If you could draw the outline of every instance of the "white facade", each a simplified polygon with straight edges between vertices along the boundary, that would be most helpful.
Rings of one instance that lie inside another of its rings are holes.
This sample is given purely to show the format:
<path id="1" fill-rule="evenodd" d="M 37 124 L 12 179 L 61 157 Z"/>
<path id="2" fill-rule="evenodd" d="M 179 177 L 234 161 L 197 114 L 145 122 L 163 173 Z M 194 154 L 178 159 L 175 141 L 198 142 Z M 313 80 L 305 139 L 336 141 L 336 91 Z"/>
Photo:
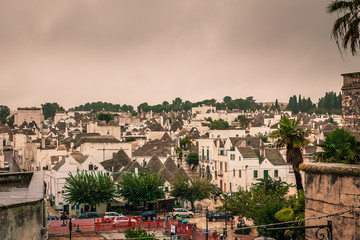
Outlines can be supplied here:
<path id="1" fill-rule="evenodd" d="M 64 205 L 68 205 L 63 198 L 64 191 L 64 187 L 66 180 L 70 173 L 76 175 L 78 170 L 85 170 L 94 169 L 93 171 L 100 171 L 105 172 L 105 171 L 101 164 L 94 159 L 93 157 L 89 156 L 84 162 L 80 163 L 75 160 L 72 156 L 68 155 L 61 158 L 60 161 L 65 160 L 64 164 L 57 169 L 53 169 L 45 171 L 44 176 L 44 180 L 46 184 L 46 195 L 54 197 L 54 208 L 58 210 L 63 210 Z M 83 207 L 83 205 L 78 206 L 69 206 L 69 213 L 70 217 L 80 214 Z M 106 210 L 106 206 L 100 206 L 100 208 L 96 210 L 101 214 Z M 92 167 L 98 166 L 96 170 Z M 93 165 L 91 167 L 88 165 Z"/>
<path id="2" fill-rule="evenodd" d="M 96 121 L 95 123 L 91 123 L 87 125 L 87 133 L 98 133 L 101 135 L 111 135 L 115 137 L 116 139 L 121 140 L 121 126 L 119 125 L 98 125 L 98 123 Z"/>
<path id="3" fill-rule="evenodd" d="M 132 155 L 132 144 L 130 143 L 97 143 L 85 142 L 80 145 L 79 150 L 83 155 L 90 155 L 92 156 L 100 162 L 113 158 L 113 154 L 117 153 L 120 149 L 124 150 L 131 159 Z"/>
<path id="4" fill-rule="evenodd" d="M 246 132 L 245 130 L 235 129 L 231 129 L 227 130 L 213 130 L 209 132 L 209 137 L 212 138 L 221 138 L 238 137 L 244 137 L 246 136 Z"/>

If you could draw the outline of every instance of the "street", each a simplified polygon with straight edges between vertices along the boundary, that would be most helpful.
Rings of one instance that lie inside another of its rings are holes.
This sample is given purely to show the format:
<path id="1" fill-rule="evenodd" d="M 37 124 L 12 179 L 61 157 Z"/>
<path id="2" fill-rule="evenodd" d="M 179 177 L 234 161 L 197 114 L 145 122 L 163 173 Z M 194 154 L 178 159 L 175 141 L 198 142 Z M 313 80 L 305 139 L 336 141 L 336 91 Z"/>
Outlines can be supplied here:
<path id="1" fill-rule="evenodd" d="M 12 157 L 13 152 L 11 151 L 4 151 L 4 160 L 5 162 L 9 162 L 10 168 L 9 172 L 20 172 L 20 169 L 13 158 L 13 155 Z"/>

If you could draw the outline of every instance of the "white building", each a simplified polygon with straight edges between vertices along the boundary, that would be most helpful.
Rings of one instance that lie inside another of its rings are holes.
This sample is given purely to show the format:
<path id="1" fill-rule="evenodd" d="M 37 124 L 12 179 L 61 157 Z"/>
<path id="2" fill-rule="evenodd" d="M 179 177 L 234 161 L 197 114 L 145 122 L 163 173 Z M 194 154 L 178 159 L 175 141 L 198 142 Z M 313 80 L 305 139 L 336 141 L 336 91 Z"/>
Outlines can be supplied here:
<path id="1" fill-rule="evenodd" d="M 44 177 L 44 181 L 46 185 L 46 194 L 54 200 L 54 209 L 68 212 L 69 216 L 72 217 L 78 215 L 82 212 L 88 209 L 89 206 L 84 206 L 83 204 L 74 206 L 70 205 L 65 201 L 63 197 L 64 191 L 64 187 L 66 180 L 70 173 L 76 175 L 78 170 L 96 171 L 100 171 L 105 172 L 105 170 L 102 166 L 96 159 L 91 156 L 85 156 L 81 159 L 77 161 L 70 155 L 62 156 L 60 161 L 51 168 L 53 169 L 45 171 Z M 104 213 L 106 209 L 106 204 L 102 204 L 97 207 L 96 211 L 100 214 Z"/>

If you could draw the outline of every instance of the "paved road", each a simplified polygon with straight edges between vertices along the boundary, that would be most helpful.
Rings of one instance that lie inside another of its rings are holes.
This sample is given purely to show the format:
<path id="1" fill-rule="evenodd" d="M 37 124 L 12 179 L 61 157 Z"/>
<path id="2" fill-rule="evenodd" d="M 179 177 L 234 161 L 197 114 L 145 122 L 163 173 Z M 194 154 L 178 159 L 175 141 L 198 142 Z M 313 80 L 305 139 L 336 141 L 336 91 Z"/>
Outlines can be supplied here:
<path id="1" fill-rule="evenodd" d="M 4 160 L 5 162 L 9 162 L 10 167 L 10 171 L 8 172 L 20 172 L 20 169 L 16 163 L 12 156 L 13 152 L 11 151 L 4 151 Z"/>

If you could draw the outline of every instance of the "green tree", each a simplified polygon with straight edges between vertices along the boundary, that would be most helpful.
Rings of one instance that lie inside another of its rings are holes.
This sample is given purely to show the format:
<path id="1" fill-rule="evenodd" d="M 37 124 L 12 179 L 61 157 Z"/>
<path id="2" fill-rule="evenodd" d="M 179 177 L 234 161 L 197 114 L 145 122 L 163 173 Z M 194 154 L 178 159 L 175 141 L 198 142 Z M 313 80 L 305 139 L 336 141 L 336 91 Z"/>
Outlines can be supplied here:
<path id="1" fill-rule="evenodd" d="M 193 212 L 195 209 L 195 202 L 197 201 L 201 201 L 207 198 L 210 198 L 211 193 L 213 189 L 212 185 L 210 183 L 210 179 L 197 177 L 193 179 L 191 179 L 184 175 L 179 175 L 176 179 L 176 180 L 172 182 L 170 195 L 176 198 L 189 201 L 191 205 Z"/>
<path id="2" fill-rule="evenodd" d="M 199 164 L 199 158 L 198 153 L 194 152 L 190 152 L 187 157 L 186 160 L 187 164 L 190 165 L 198 166 Z"/>
<path id="3" fill-rule="evenodd" d="M 156 239 L 154 234 L 149 233 L 148 234 L 146 230 L 138 228 L 128 228 L 121 231 L 125 234 L 125 238 L 128 239 L 135 239 L 148 240 L 152 240 Z"/>
<path id="4" fill-rule="evenodd" d="M 102 172 L 86 171 L 79 171 L 73 176 L 71 172 L 65 180 L 66 181 L 64 187 L 65 192 L 63 196 L 66 202 L 73 205 L 84 204 L 88 204 L 92 207 L 94 207 L 98 204 L 111 202 L 116 195 L 116 185 L 108 174 Z"/>
<path id="5" fill-rule="evenodd" d="M 134 110 L 131 111 L 131 116 L 137 116 L 138 113 Z"/>
<path id="6" fill-rule="evenodd" d="M 183 102 L 181 98 L 178 97 L 173 100 L 173 105 L 182 105 Z"/>
<path id="7" fill-rule="evenodd" d="M 286 222 L 305 219 L 305 196 L 304 191 L 299 191 L 297 195 L 293 196 L 288 202 L 286 207 L 282 209 L 275 214 L 276 219 L 277 219 L 282 222 Z M 295 231 L 293 230 L 291 231 L 285 231 L 285 236 L 294 235 L 292 236 L 296 235 L 296 239 L 301 240 L 305 239 L 305 231 L 303 230 L 299 230 Z M 303 226 L 305 225 L 305 221 L 300 221 L 296 223 L 291 224 L 293 225 L 291 226 Z"/>
<path id="8" fill-rule="evenodd" d="M 286 147 L 287 151 L 286 152 L 286 159 L 288 163 L 292 164 L 293 169 L 296 181 L 296 186 L 298 190 L 303 190 L 302 180 L 299 168 L 299 166 L 303 161 L 301 149 L 302 148 L 307 146 L 310 141 L 306 138 L 311 134 L 311 130 L 305 130 L 299 126 L 300 124 L 300 119 L 295 119 L 291 120 L 287 117 L 283 117 L 280 121 L 280 125 L 278 129 L 271 133 L 270 137 L 277 139 L 275 143 L 278 147 Z"/>
<path id="9" fill-rule="evenodd" d="M 221 130 L 227 129 L 229 128 L 229 124 L 228 122 L 223 120 L 224 119 L 218 119 L 220 120 L 215 120 L 211 123 L 210 128 L 210 129 L 214 129 Z"/>
<path id="10" fill-rule="evenodd" d="M 0 121 L 3 123 L 5 123 L 7 118 L 10 114 L 10 110 L 9 107 L 8 107 L 4 105 L 0 105 Z"/>
<path id="11" fill-rule="evenodd" d="M 232 99 L 230 96 L 226 96 L 223 98 L 223 102 L 226 104 L 229 103 Z"/>
<path id="12" fill-rule="evenodd" d="M 143 102 L 145 103 L 141 103 L 137 108 L 137 109 L 139 113 L 142 109 L 144 111 L 142 112 L 147 112 L 151 110 L 151 107 L 147 104 L 149 103 Z"/>
<path id="13" fill-rule="evenodd" d="M 314 154 L 317 161 L 324 162 L 335 163 L 360 164 L 360 143 L 357 141 L 355 136 L 348 130 L 343 128 L 339 128 L 330 133 L 325 139 L 323 143 L 317 145 L 322 148 L 322 152 L 317 152 Z"/>
<path id="14" fill-rule="evenodd" d="M 59 106 L 58 103 L 54 102 L 56 103 L 46 103 L 41 105 L 42 107 L 44 118 L 46 119 L 50 118 L 53 119 L 55 115 L 56 111 L 64 111 L 63 107 Z"/>
<path id="15" fill-rule="evenodd" d="M 277 212 L 286 207 L 286 196 L 288 193 L 291 185 L 281 180 L 282 179 L 276 180 L 269 177 L 263 179 L 259 179 L 257 183 L 252 185 L 251 190 L 239 190 L 238 192 L 234 192 L 231 197 L 219 199 L 222 201 L 222 206 L 217 209 L 222 210 L 228 212 L 235 216 L 243 216 L 253 220 L 255 225 L 262 225 L 280 222 L 275 216 Z M 270 232 L 271 236 L 276 239 L 280 239 L 284 236 L 282 232 Z M 260 235 L 264 229 L 259 228 Z"/>
<path id="16" fill-rule="evenodd" d="M 104 121 L 105 119 L 106 123 L 107 123 L 112 120 L 114 119 L 114 115 L 110 113 L 100 113 L 98 114 L 97 115 L 97 119 Z"/>
<path id="17" fill-rule="evenodd" d="M 360 41 L 360 1 L 356 0 L 335 0 L 328 5 L 327 12 L 331 14 L 335 13 L 339 17 L 334 23 L 332 31 L 332 35 L 336 41 L 339 46 L 338 40 L 342 40 L 342 46 L 345 50 L 349 47 L 353 55 L 355 55 L 359 49 Z"/>
<path id="18" fill-rule="evenodd" d="M 148 170 L 146 170 L 137 175 L 134 173 L 129 173 L 122 176 L 122 180 L 119 184 L 118 194 L 123 197 L 129 201 L 137 203 L 143 203 L 145 207 L 147 202 L 156 200 L 164 198 L 165 194 L 164 185 L 165 181 L 162 176 L 154 173 L 152 173 Z"/>
<path id="19" fill-rule="evenodd" d="M 179 140 L 181 141 L 180 146 L 182 146 L 182 149 L 187 150 L 191 149 L 194 145 L 194 144 L 189 137 L 189 136 L 186 135 L 183 139 Z"/>

